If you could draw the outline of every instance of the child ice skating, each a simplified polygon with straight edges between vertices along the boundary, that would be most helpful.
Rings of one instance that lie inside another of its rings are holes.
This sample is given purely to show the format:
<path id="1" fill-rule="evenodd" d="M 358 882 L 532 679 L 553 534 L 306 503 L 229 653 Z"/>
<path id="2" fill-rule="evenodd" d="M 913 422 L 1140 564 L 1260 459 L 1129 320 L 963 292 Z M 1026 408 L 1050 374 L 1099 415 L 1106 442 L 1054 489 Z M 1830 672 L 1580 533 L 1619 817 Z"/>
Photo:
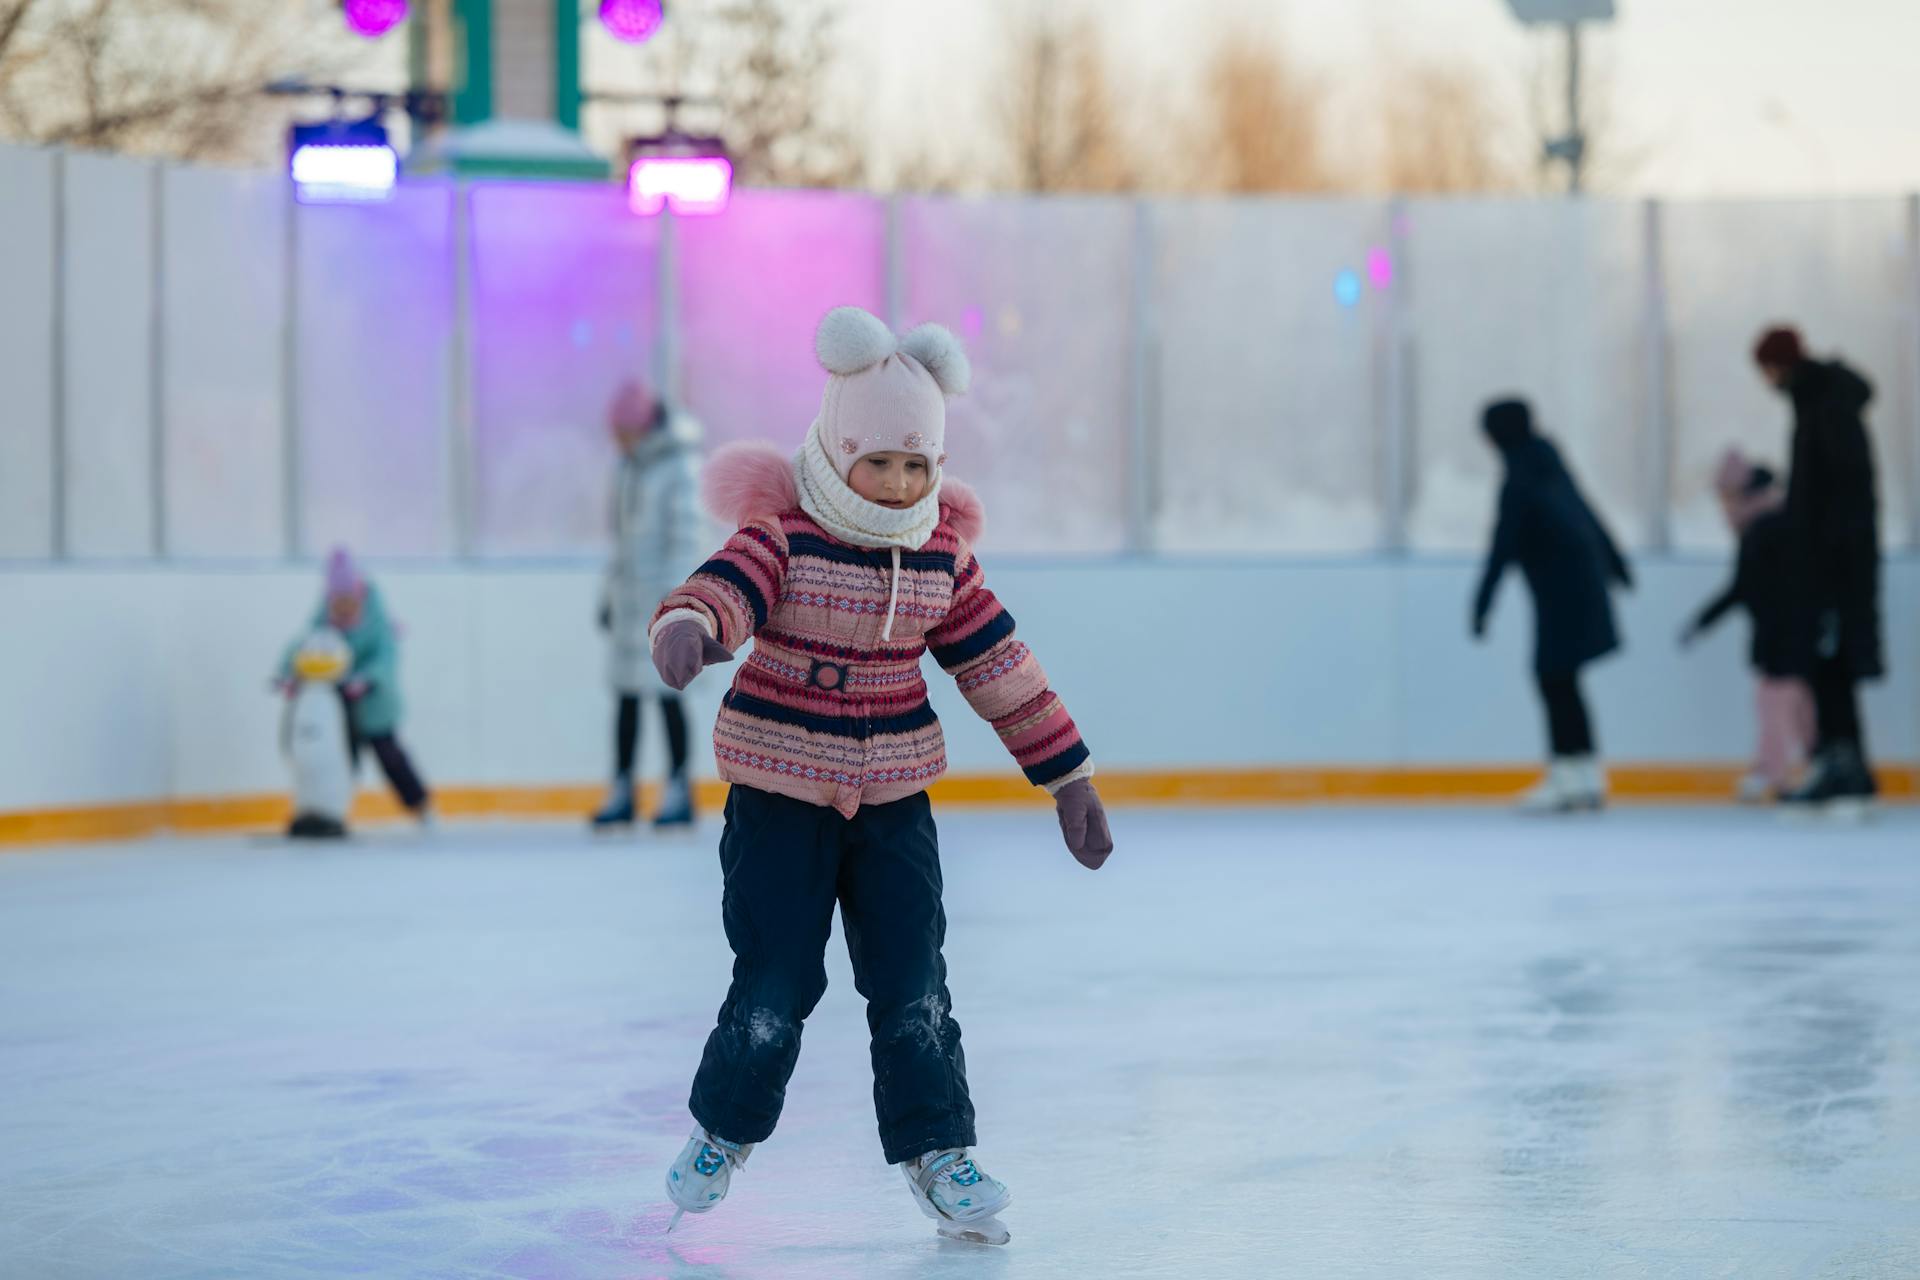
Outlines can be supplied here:
<path id="1" fill-rule="evenodd" d="M 919 658 L 929 649 L 977 713 L 990 722 L 1030 781 L 1051 793 L 1069 852 L 1090 869 L 1100 867 L 1113 848 L 1086 744 L 1009 615 L 986 585 L 972 547 L 984 520 L 978 499 L 944 474 L 945 398 L 966 391 L 970 367 L 956 339 L 935 325 L 898 337 L 873 315 L 841 307 L 822 320 L 815 350 L 829 377 L 819 413 L 795 458 L 767 446 L 733 446 L 712 458 L 704 482 L 710 510 L 739 531 L 661 606 L 651 629 L 653 659 L 667 685 L 682 689 L 704 665 L 727 661 L 752 637 L 755 646 L 724 700 L 713 738 L 721 774 L 731 785 L 720 848 L 723 926 L 735 956 L 731 985 L 693 1082 L 690 1105 L 698 1127 L 667 1174 L 667 1192 L 680 1212 L 705 1213 L 725 1199 L 734 1173 L 775 1129 L 806 1019 L 825 990 L 824 951 L 838 901 L 857 988 L 867 1001 L 878 1127 L 886 1160 L 900 1168 L 916 1205 L 948 1236 L 995 1244 L 1008 1238 L 997 1217 L 1011 1193 L 974 1160 L 975 1119 L 941 951 L 945 930 L 936 830 L 925 788 L 946 770 L 942 731 L 928 703 Z"/>
<path id="2" fill-rule="evenodd" d="M 1553 444 L 1535 432 L 1530 407 L 1522 400 L 1502 400 L 1484 409 L 1482 428 L 1504 459 L 1506 471 L 1491 548 L 1473 607 L 1473 634 L 1483 636 L 1500 578 L 1517 561 L 1533 598 L 1535 617 L 1535 674 L 1548 721 L 1550 760 L 1545 780 L 1519 801 L 1523 812 L 1547 813 L 1597 809 L 1604 805 L 1606 786 L 1587 707 L 1578 682 L 1579 669 L 1619 647 L 1609 591 L 1611 582 L 1631 587 L 1631 575 L 1624 558 L 1578 488 Z"/>
<path id="3" fill-rule="evenodd" d="M 1746 608 L 1751 623 L 1750 660 L 1756 674 L 1756 707 L 1759 738 L 1752 766 L 1736 792 L 1741 801 L 1755 804 L 1787 794 L 1798 782 L 1815 742 L 1815 716 L 1812 696 L 1794 661 L 1792 602 L 1790 596 L 1790 533 L 1784 512 L 1785 491 L 1768 468 L 1751 463 L 1735 449 L 1726 452 L 1715 481 L 1725 515 L 1739 542 L 1734 580 L 1694 617 L 1682 639 L 1689 645 L 1735 608 Z"/>
<path id="4" fill-rule="evenodd" d="M 347 551 L 337 547 L 328 559 L 323 596 L 310 626 L 288 648 L 280 666 L 280 678 L 290 689 L 293 658 L 314 628 L 329 626 L 341 634 L 351 651 L 351 666 L 338 685 L 348 704 L 354 757 L 363 743 L 371 748 L 400 803 L 424 826 L 432 823 L 429 794 L 397 736 L 402 709 L 397 680 L 397 642 L 379 590 L 363 576 Z"/>

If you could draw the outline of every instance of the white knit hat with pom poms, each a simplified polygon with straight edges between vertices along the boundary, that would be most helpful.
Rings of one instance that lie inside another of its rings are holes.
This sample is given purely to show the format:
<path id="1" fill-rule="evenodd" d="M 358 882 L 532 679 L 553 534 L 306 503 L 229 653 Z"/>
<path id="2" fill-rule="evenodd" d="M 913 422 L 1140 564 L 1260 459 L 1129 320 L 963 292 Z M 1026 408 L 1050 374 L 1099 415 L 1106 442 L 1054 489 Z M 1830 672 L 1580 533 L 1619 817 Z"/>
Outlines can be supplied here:
<path id="1" fill-rule="evenodd" d="M 920 454 L 936 472 L 945 461 L 945 399 L 966 393 L 971 369 L 959 341 L 942 325 L 924 324 L 898 337 L 877 317 L 858 307 L 838 307 L 826 314 L 814 339 L 817 358 L 829 376 L 817 424 L 822 444 L 844 480 L 860 457 L 877 452 L 896 451 Z"/>

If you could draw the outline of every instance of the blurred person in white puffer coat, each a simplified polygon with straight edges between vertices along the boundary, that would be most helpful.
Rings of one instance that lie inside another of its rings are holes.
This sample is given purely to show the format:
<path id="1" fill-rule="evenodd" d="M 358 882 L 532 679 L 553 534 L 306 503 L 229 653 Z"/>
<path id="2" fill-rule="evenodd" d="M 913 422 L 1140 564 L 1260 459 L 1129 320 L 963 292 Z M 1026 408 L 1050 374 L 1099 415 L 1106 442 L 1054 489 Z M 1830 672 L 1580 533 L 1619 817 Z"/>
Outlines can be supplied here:
<path id="1" fill-rule="evenodd" d="M 655 698 L 660 706 L 668 745 L 669 770 L 654 821 L 656 827 L 686 826 L 694 821 L 686 718 L 681 695 L 661 683 L 652 661 L 646 630 L 659 601 L 697 568 L 709 537 L 698 494 L 703 429 L 692 415 L 666 401 L 636 378 L 620 385 L 609 409 L 609 428 L 620 454 L 611 515 L 614 548 L 604 578 L 598 619 L 608 638 L 608 680 L 617 699 L 614 772 L 605 802 L 591 820 L 596 828 L 629 826 L 637 820 L 634 773 L 639 753 L 642 701 Z"/>

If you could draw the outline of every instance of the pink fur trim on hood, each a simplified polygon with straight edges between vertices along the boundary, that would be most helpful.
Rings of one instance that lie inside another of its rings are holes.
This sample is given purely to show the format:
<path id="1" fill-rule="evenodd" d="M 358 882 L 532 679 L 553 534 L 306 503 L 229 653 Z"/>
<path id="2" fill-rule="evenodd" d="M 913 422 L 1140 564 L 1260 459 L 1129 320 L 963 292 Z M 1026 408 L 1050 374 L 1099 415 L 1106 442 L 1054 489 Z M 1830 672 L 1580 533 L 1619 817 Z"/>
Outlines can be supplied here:
<path id="1" fill-rule="evenodd" d="M 707 460 L 702 473 L 702 500 L 708 512 L 718 523 L 737 529 L 753 518 L 775 516 L 800 507 L 792 458 L 776 446 L 762 442 L 740 442 L 721 447 Z M 985 528 L 984 505 L 971 487 L 950 477 L 943 479 L 940 500 L 943 518 L 963 540 L 975 544 Z"/>
<path id="2" fill-rule="evenodd" d="M 947 477 L 942 483 L 940 499 L 944 519 L 963 540 L 970 544 L 976 544 L 984 531 L 985 520 L 984 505 L 975 492 L 966 483 Z"/>
<path id="3" fill-rule="evenodd" d="M 772 444 L 761 442 L 744 442 L 725 445 L 711 454 L 702 470 L 702 500 L 709 514 L 728 529 L 737 529 L 756 517 L 772 517 L 797 508 L 799 501 L 791 457 Z"/>

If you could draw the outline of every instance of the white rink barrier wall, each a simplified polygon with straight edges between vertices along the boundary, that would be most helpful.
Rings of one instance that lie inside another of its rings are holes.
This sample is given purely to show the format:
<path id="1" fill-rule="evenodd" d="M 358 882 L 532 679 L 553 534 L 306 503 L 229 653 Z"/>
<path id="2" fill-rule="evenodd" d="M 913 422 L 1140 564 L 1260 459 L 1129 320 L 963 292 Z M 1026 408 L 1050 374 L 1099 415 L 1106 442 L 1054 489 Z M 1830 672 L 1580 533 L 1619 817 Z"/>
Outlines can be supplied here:
<path id="1" fill-rule="evenodd" d="M 1466 604 L 1499 478 L 1476 417 L 1487 398 L 1527 394 L 1642 574 L 1622 608 L 1630 648 L 1591 677 L 1599 728 L 1627 795 L 1718 795 L 1747 750 L 1752 720 L 1739 624 L 1687 656 L 1674 646 L 1682 619 L 1722 582 L 1730 542 L 1709 488 L 1715 458 L 1730 443 L 1777 464 L 1788 436 L 1788 407 L 1756 378 L 1747 350 L 1762 324 L 1796 320 L 1817 353 L 1839 351 L 1871 377 L 1888 568 L 1887 634 L 1895 676 L 1868 697 L 1873 749 L 1908 795 L 1920 740 L 1920 197 L 1668 204 L 1598 199 L 1210 199 L 881 197 L 846 192 L 742 191 L 721 218 L 635 219 L 612 184 L 409 182 L 382 205 L 296 206 L 281 173 L 207 170 L 109 155 L 0 147 L 0 840 L 271 821 L 283 784 L 269 666 L 314 603 L 317 557 L 342 542 L 371 561 L 403 625 L 408 737 L 450 813 L 579 811 L 607 767 L 610 710 L 592 612 L 613 470 L 603 415 L 620 379 L 647 373 L 706 422 L 710 440 L 797 439 L 819 402 L 812 329 L 831 305 L 861 303 L 899 325 L 945 322 L 969 345 L 976 390 L 954 406 L 951 464 L 986 500 L 988 568 L 1084 726 L 1116 799 L 1196 802 L 1503 794 L 1541 752 L 1517 582 L 1484 649 L 1465 637 Z M 1031 799 L 998 745 L 933 674 L 956 768 L 948 799 Z M 707 677 L 696 711 L 710 718 L 721 680 Z"/>
<path id="2" fill-rule="evenodd" d="M 214 559 L 268 563 L 322 555 L 337 542 L 376 557 L 459 560 L 598 555 L 612 476 L 604 413 L 621 378 L 647 372 L 703 419 L 712 441 L 800 438 L 820 399 L 813 327 L 830 306 L 859 303 L 899 325 L 941 321 L 968 344 L 976 390 L 953 406 L 952 465 L 987 501 L 994 550 L 1037 555 L 1152 553 L 1307 555 L 1471 552 L 1482 542 L 1499 464 L 1477 432 L 1488 399 L 1524 393 L 1625 546 L 1719 552 L 1730 543 L 1710 487 L 1716 458 L 1730 444 L 1778 464 L 1787 439 L 1787 403 L 1760 382 L 1748 352 L 1764 324 L 1794 320 L 1818 355 L 1838 351 L 1870 377 L 1887 546 L 1920 547 L 1920 196 L 1662 204 L 1606 199 L 1213 199 L 881 197 L 850 192 L 740 191 L 724 216 L 668 222 L 632 216 L 614 184 L 406 182 L 387 203 L 295 205 L 283 174 L 174 166 L 109 155 L 0 147 L 0 558 L 33 560 Z"/>
<path id="3" fill-rule="evenodd" d="M 1043 561 L 987 557 L 988 580 L 1009 604 L 1124 799 L 1196 795 L 1164 780 L 1242 776 L 1218 797 L 1257 799 L 1330 769 L 1433 776 L 1372 794 L 1445 797 L 1477 771 L 1495 791 L 1541 754 L 1542 727 L 1528 673 L 1529 611 L 1518 579 L 1506 583 L 1488 643 L 1468 639 L 1468 601 L 1478 566 L 1465 560 L 1261 561 Z M 92 832 L 87 824 L 47 827 L 31 814 L 99 806 L 161 806 L 284 793 L 286 780 L 276 741 L 279 701 L 266 688 L 274 661 L 315 605 L 319 572 L 312 565 L 269 569 L 104 567 L 11 570 L 0 574 L 6 657 L 0 681 L 0 836 Z M 555 789 L 533 812 L 561 812 L 584 801 L 609 767 L 612 707 L 593 618 L 597 576 L 588 568 L 413 568 L 375 563 L 373 570 L 401 627 L 405 739 L 431 782 L 471 793 Z M 1619 601 L 1627 650 L 1591 670 L 1589 689 L 1603 745 L 1622 765 L 1736 768 L 1751 744 L 1752 714 L 1743 622 L 1734 621 L 1685 654 L 1675 643 L 1684 619 L 1724 581 L 1717 559 L 1641 559 L 1638 589 Z M 1920 755 L 1920 558 L 1891 562 L 1885 590 L 1892 678 L 1868 687 L 1869 734 L 1880 763 L 1908 771 Z M 997 740 L 927 663 L 957 778 L 989 780 L 981 799 L 1026 794 Z M 727 676 L 714 672 L 695 685 L 698 760 L 712 774 L 705 736 Z M 665 744 L 650 714 L 642 768 L 658 770 Z M 123 815 L 122 827 L 165 825 L 151 808 Z M 259 807 L 226 812 L 266 822 Z"/>

